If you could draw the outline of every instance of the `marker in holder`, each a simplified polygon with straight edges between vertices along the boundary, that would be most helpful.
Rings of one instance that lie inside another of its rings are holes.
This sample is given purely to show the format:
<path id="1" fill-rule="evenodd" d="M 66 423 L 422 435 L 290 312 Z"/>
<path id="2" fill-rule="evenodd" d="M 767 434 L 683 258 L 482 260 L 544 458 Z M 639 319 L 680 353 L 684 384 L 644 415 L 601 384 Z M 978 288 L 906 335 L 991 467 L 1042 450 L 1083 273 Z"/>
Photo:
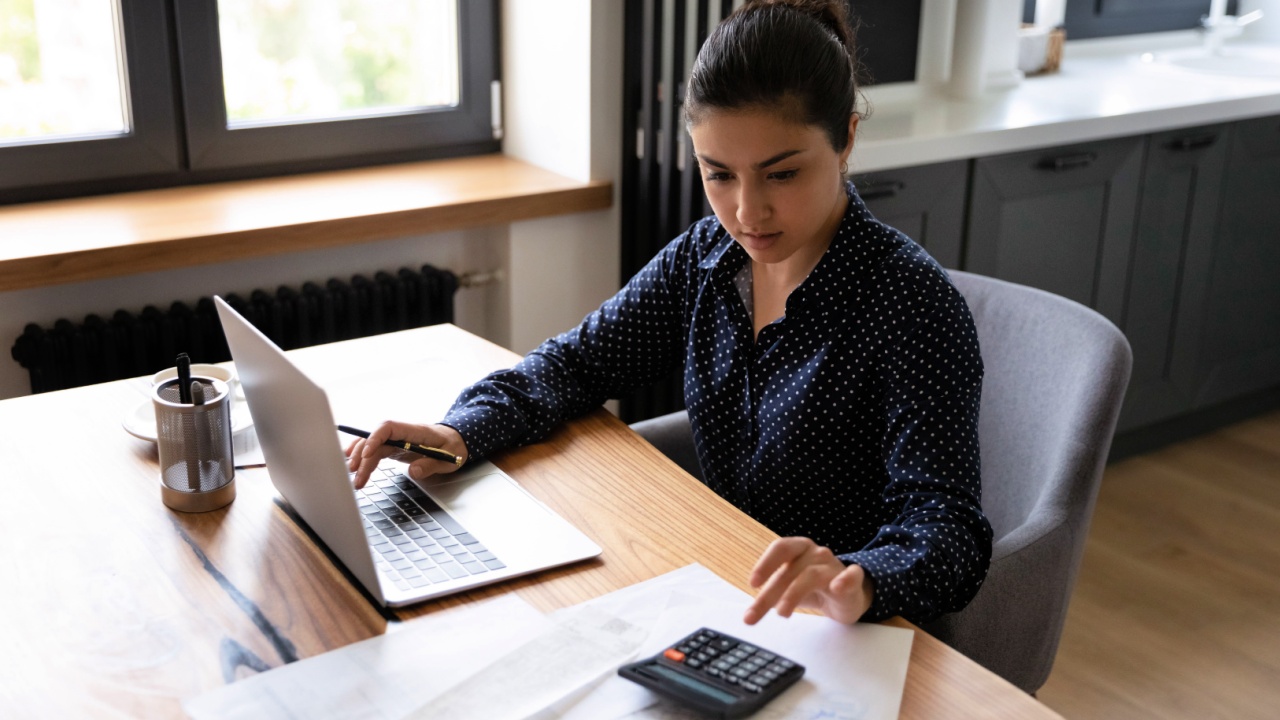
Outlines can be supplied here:
<path id="1" fill-rule="evenodd" d="M 157 384 L 151 393 L 155 412 L 161 481 L 161 491 L 164 504 L 174 510 L 185 512 L 208 512 L 225 506 L 235 499 L 234 467 L 230 413 L 230 396 L 227 384 L 211 377 L 191 375 L 188 391 L 192 401 L 184 403 L 180 387 L 182 380 L 173 379 Z"/>

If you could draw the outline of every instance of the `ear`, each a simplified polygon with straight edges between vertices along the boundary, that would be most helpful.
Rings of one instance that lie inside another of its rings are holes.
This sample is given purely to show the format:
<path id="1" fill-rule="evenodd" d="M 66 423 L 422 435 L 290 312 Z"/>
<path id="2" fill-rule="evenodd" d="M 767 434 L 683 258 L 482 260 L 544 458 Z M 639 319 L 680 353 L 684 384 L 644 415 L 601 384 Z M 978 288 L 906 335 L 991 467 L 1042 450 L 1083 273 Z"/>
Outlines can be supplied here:
<path id="1" fill-rule="evenodd" d="M 850 117 L 848 131 L 848 136 L 845 149 L 842 151 L 840 159 L 842 164 L 847 163 L 853 149 L 856 136 L 856 133 L 860 118 L 858 114 L 854 113 Z"/>

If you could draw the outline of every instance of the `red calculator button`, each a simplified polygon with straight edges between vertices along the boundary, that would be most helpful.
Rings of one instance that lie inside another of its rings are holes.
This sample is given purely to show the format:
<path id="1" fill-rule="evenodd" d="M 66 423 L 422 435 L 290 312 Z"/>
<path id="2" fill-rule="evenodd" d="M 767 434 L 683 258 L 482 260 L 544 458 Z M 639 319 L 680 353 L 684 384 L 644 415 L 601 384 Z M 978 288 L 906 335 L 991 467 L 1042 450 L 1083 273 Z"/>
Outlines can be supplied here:
<path id="1" fill-rule="evenodd" d="M 664 653 L 665 657 L 675 662 L 683 662 L 685 659 L 685 654 L 674 648 L 669 648 Z"/>

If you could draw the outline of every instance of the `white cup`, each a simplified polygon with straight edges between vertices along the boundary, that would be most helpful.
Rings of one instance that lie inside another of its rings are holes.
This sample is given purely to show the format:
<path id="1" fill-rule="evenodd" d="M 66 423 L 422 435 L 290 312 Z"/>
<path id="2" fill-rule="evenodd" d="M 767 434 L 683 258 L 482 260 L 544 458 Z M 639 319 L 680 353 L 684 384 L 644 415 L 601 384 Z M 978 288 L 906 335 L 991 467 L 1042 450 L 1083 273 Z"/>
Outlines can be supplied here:
<path id="1" fill-rule="evenodd" d="M 230 391 L 229 395 L 236 398 L 240 398 L 238 379 L 233 371 L 225 367 L 218 365 L 198 363 L 193 363 L 190 367 L 191 374 L 217 379 L 227 384 Z M 166 381 L 177 377 L 177 367 L 170 367 L 155 373 L 152 377 L 152 383 L 153 387 Z"/>

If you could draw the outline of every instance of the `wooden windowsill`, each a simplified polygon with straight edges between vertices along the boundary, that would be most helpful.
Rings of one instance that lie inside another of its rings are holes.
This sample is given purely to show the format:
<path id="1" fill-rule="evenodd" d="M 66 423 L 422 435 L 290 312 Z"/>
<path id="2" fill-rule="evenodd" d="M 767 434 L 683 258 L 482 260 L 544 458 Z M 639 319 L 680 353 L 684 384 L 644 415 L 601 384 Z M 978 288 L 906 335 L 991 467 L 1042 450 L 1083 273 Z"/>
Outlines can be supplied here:
<path id="1" fill-rule="evenodd" d="M 607 181 L 578 182 L 500 154 L 168 189 L 0 207 L 0 292 L 295 252 L 609 208 L 612 201 L 612 184 Z"/>

